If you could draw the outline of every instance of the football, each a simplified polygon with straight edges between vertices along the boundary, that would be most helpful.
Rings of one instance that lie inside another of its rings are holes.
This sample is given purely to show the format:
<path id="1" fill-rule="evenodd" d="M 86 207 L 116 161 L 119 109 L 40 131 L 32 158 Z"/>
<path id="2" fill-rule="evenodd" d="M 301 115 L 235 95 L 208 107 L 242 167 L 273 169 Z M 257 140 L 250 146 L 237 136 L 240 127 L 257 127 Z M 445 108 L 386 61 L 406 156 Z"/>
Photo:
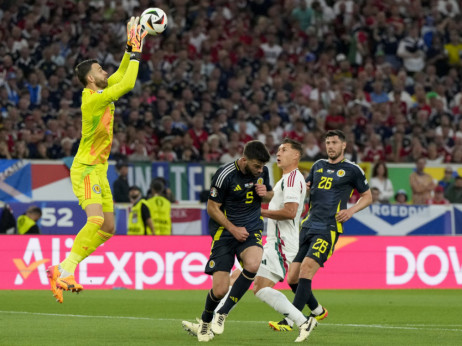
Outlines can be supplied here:
<path id="1" fill-rule="evenodd" d="M 162 9 L 158 8 L 148 8 L 141 14 L 140 19 L 140 23 L 145 30 L 151 35 L 155 35 L 160 34 L 166 29 L 168 20 L 166 14 Z"/>

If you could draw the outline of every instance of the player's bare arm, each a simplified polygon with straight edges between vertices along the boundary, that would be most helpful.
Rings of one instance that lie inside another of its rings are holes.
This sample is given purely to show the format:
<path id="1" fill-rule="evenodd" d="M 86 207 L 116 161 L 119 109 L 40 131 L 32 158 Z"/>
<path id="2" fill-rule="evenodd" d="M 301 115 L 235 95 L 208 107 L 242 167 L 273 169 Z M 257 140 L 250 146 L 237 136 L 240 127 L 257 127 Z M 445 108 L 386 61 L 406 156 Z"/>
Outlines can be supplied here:
<path id="1" fill-rule="evenodd" d="M 356 204 L 355 204 L 351 207 L 350 208 L 341 210 L 337 213 L 336 218 L 337 221 L 342 223 L 347 221 L 357 212 L 365 208 L 371 204 L 372 202 L 372 195 L 370 189 L 361 194 L 359 199 Z"/>
<path id="2" fill-rule="evenodd" d="M 306 192 L 308 193 L 310 191 L 311 185 L 311 181 L 308 181 L 306 184 Z"/>
<path id="3" fill-rule="evenodd" d="M 209 199 L 207 205 L 207 211 L 210 217 L 213 219 L 230 232 L 238 241 L 243 242 L 246 240 L 249 234 L 245 227 L 238 227 L 228 220 L 220 208 L 222 204 L 213 201 Z"/>
<path id="4" fill-rule="evenodd" d="M 289 202 L 284 204 L 284 208 L 282 209 L 276 210 L 272 210 L 262 209 L 261 213 L 263 217 L 272 218 L 270 219 L 279 220 L 287 220 L 294 219 L 296 216 L 299 204 L 300 203 L 293 202 Z"/>

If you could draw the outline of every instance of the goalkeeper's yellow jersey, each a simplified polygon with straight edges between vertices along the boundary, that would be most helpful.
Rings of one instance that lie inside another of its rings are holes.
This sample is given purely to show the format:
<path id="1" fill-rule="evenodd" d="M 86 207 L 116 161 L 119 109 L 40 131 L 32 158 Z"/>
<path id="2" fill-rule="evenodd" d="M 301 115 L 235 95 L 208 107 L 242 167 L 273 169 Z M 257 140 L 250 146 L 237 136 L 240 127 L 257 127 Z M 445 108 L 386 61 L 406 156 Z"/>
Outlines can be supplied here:
<path id="1" fill-rule="evenodd" d="M 108 159 L 112 145 L 113 137 L 114 102 L 134 88 L 138 72 L 139 64 L 138 60 L 130 60 L 130 53 L 125 53 L 119 68 L 115 73 L 108 78 L 108 85 L 105 89 L 97 91 L 91 89 L 85 88 L 82 93 L 82 135 L 78 150 L 74 160 L 85 165 L 105 164 Z"/>

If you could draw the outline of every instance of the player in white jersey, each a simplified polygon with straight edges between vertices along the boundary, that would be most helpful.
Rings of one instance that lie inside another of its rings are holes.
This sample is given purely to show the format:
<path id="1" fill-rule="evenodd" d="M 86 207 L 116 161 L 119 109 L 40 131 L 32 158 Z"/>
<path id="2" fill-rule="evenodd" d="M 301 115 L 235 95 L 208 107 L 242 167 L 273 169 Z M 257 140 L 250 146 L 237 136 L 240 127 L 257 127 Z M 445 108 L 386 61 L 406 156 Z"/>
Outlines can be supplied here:
<path id="1" fill-rule="evenodd" d="M 276 283 L 284 280 L 287 272 L 291 273 L 290 265 L 298 251 L 300 218 L 303 210 L 306 191 L 306 185 L 304 177 L 298 169 L 298 165 L 303 153 L 302 147 L 299 142 L 286 138 L 279 147 L 277 154 L 277 165 L 283 170 L 283 177 L 275 184 L 274 193 L 267 210 L 263 209 L 261 215 L 268 218 L 267 233 L 267 241 L 264 247 L 263 258 L 255 278 L 253 291 L 257 297 L 276 309 L 275 305 L 280 301 L 281 295 L 286 299 L 282 293 L 272 288 Z M 216 312 L 212 324 L 212 333 L 222 335 L 227 315 Z M 199 324 L 183 321 L 183 328 L 193 335 L 197 335 Z M 298 322 L 299 328 L 304 328 L 304 324 L 309 322 L 304 318 Z M 292 276 L 295 284 L 298 278 L 298 272 L 294 270 Z M 240 274 L 237 269 L 232 275 Z"/>
<path id="2" fill-rule="evenodd" d="M 288 301 L 285 295 L 273 288 L 276 283 L 283 280 L 288 270 L 287 281 L 293 290 L 297 286 L 298 278 L 298 267 L 291 265 L 299 249 L 299 235 L 300 219 L 304 206 L 306 191 L 306 185 L 304 177 L 298 169 L 298 164 L 303 152 L 300 143 L 286 138 L 279 147 L 277 154 L 277 163 L 283 172 L 283 176 L 276 184 L 273 190 L 274 196 L 270 202 L 268 210 L 262 210 L 262 216 L 268 217 L 267 234 L 267 241 L 264 247 L 262 262 L 256 276 L 253 289 L 256 296 L 277 311 L 293 318 L 293 322 L 306 334 L 310 332 L 315 326 L 315 319 L 305 317 L 301 312 L 286 302 Z M 293 330 L 289 325 L 279 326 L 285 330 Z M 270 321 L 270 327 L 275 328 Z"/>
<path id="3" fill-rule="evenodd" d="M 298 251 L 299 245 L 299 232 L 300 220 L 304 207 L 304 203 L 306 192 L 306 185 L 304 177 L 298 169 L 298 164 L 300 157 L 298 150 L 296 149 L 298 144 L 293 144 L 286 139 L 279 148 L 277 156 L 277 160 L 278 165 L 283 171 L 283 176 L 276 184 L 273 190 L 274 195 L 270 202 L 267 210 L 263 210 L 261 215 L 268 218 L 267 229 L 267 241 L 264 247 L 264 252 L 261 264 L 255 281 L 254 290 L 256 294 L 262 287 L 272 287 L 278 282 L 284 280 L 289 267 Z"/>

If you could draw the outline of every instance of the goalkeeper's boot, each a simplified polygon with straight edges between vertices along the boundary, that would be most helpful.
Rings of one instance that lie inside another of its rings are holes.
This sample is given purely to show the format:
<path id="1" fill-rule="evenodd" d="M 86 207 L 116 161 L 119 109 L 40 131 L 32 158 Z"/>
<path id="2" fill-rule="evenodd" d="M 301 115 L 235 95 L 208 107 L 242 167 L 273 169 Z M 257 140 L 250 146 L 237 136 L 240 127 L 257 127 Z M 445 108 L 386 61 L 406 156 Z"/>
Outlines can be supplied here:
<path id="1" fill-rule="evenodd" d="M 63 302 L 63 293 L 62 289 L 58 288 L 57 285 L 57 279 L 59 278 L 60 274 L 59 270 L 58 269 L 58 265 L 54 265 L 56 266 L 51 266 L 47 268 L 46 272 L 48 277 L 53 295 L 56 299 L 56 301 L 62 304 Z"/>
<path id="2" fill-rule="evenodd" d="M 200 320 L 197 336 L 199 342 L 207 342 L 213 339 L 214 338 L 214 334 L 211 329 L 211 322 L 204 322 Z"/>
<path id="3" fill-rule="evenodd" d="M 306 322 L 299 326 L 299 335 L 296 339 L 295 342 L 302 342 L 308 338 L 311 332 L 316 326 L 318 322 L 315 318 L 310 316 Z"/>
<path id="4" fill-rule="evenodd" d="M 324 319 L 328 316 L 328 310 L 323 307 L 323 309 L 322 313 L 318 315 L 315 315 L 312 313 L 311 312 L 310 317 L 314 317 L 317 321 L 320 321 Z"/>
<path id="5" fill-rule="evenodd" d="M 214 318 L 213 317 L 211 328 L 214 334 L 215 334 L 219 335 L 223 333 L 224 329 L 224 324 L 226 319 L 228 315 L 226 314 L 215 313 Z"/>
<path id="6" fill-rule="evenodd" d="M 292 326 L 288 323 L 286 319 L 285 318 L 279 322 L 273 321 L 271 321 L 268 323 L 270 328 L 271 328 L 276 331 L 291 331 L 293 330 Z"/>
<path id="7" fill-rule="evenodd" d="M 83 286 L 79 284 L 75 281 L 74 275 L 71 275 L 64 278 L 59 277 L 56 281 L 56 283 L 57 287 L 63 289 L 61 290 L 76 292 L 78 293 L 83 290 Z"/>
<path id="8" fill-rule="evenodd" d="M 197 322 L 199 323 L 195 323 L 187 321 L 182 321 L 182 325 L 184 330 L 188 332 L 189 334 L 193 336 L 197 336 L 201 320 L 197 318 Z"/>

